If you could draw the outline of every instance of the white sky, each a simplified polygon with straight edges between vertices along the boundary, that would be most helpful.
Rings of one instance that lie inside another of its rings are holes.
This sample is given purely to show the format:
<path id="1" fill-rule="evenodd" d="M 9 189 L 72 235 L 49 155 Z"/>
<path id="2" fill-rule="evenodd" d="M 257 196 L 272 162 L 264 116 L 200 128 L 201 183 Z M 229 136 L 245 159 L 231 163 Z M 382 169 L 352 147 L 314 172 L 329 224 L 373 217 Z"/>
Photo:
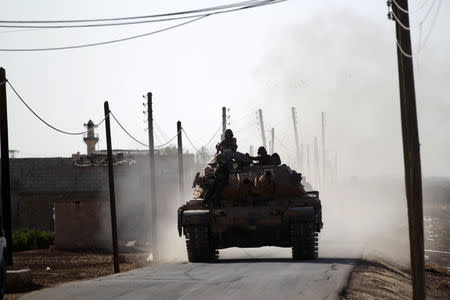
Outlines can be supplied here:
<path id="1" fill-rule="evenodd" d="M 260 141 L 255 112 L 259 108 L 263 109 L 267 130 L 274 126 L 277 135 L 276 150 L 287 160 L 293 157 L 293 138 L 290 106 L 296 106 L 299 113 L 302 142 L 311 144 L 314 136 L 320 137 L 320 111 L 327 111 L 327 142 L 331 156 L 337 153 L 340 174 L 346 176 L 356 174 L 398 175 L 403 173 L 394 23 L 386 19 L 386 1 L 349 1 L 345 0 L 311 1 L 291 0 L 280 4 L 223 15 L 214 16 L 167 32 L 117 44 L 65 51 L 0 53 L 0 65 L 6 69 L 8 78 L 33 108 L 51 124 L 68 131 L 83 131 L 82 125 L 90 119 L 97 123 L 103 117 L 103 101 L 108 100 L 112 111 L 137 138 L 147 143 L 146 123 L 142 111 L 143 93 L 153 92 L 155 118 L 169 137 L 176 134 L 176 121 L 180 120 L 197 147 L 207 142 L 221 123 L 221 106 L 230 107 L 231 128 L 235 131 L 241 151 L 247 152 L 250 144 L 259 147 Z M 424 176 L 450 176 L 449 160 L 450 140 L 448 84 L 450 80 L 450 34 L 450 2 L 443 0 L 415 0 L 410 2 L 411 17 L 414 51 L 418 50 L 421 26 L 423 40 L 430 30 L 438 2 L 442 1 L 440 12 L 424 47 L 415 58 L 416 84 Z M 99 18 L 143 15 L 212 6 L 233 1 L 61 1 L 17 1 L 2 2 L 1 20 Z M 51 130 L 31 115 L 8 88 L 10 148 L 20 150 L 18 157 L 67 156 L 86 149 L 81 137 L 66 136 Z M 16 31 L 4 28 L 0 34 L 0 48 L 51 47 L 109 40 L 152 31 L 177 22 L 104 28 Z M 122 133 L 116 125 L 113 131 L 113 148 L 144 149 Z M 104 126 L 98 128 L 101 149 L 105 149 Z M 424 20 L 428 7 L 436 2 L 433 10 Z M 156 131 L 156 144 L 165 141 Z M 193 151 L 185 139 L 184 144 Z"/>

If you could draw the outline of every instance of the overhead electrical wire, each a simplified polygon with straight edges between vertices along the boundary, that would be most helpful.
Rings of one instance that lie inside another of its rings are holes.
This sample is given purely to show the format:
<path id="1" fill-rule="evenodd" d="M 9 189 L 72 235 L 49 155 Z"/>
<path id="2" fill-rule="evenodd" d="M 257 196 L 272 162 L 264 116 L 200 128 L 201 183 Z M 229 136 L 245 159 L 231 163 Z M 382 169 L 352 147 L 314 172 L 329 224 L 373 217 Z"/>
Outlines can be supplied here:
<path id="1" fill-rule="evenodd" d="M 279 2 L 276 0 L 252 0 L 250 1 L 246 1 L 230 4 L 217 6 L 206 8 L 191 10 L 177 12 L 158 14 L 140 16 L 126 17 L 108 18 L 86 19 L 60 20 L 0 20 L 0 23 L 17 23 L 21 24 L 46 23 L 71 23 L 94 22 L 101 22 L 114 21 L 127 20 L 144 19 L 151 18 L 166 17 L 180 15 L 200 13 L 206 13 L 210 11 L 214 11 L 252 4 L 256 3 Z"/>
<path id="2" fill-rule="evenodd" d="M 204 16 L 175 25 L 157 30 L 147 33 L 137 35 L 119 39 L 101 42 L 86 44 L 67 46 L 60 47 L 38 48 L 20 48 L 4 49 L 0 49 L 0 51 L 7 52 L 28 52 L 43 51 L 64 50 L 82 48 L 109 44 L 121 42 L 125 41 L 139 38 L 151 35 L 162 32 L 182 26 L 199 20 L 208 16 Z"/>
<path id="3" fill-rule="evenodd" d="M 90 130 L 79 132 L 71 132 L 63 130 L 60 129 L 52 125 L 46 121 L 35 112 L 26 102 L 17 91 L 11 83 L 7 80 L 8 85 L 9 85 L 16 95 L 21 101 L 35 117 L 36 117 L 42 122 L 49 127 L 58 132 L 69 135 L 81 135 L 85 134 Z M 97 126 L 104 122 L 106 118 L 105 116 L 97 125 Z"/>
<path id="4" fill-rule="evenodd" d="M 419 53 L 424 47 L 424 46 L 428 40 L 428 39 L 430 36 L 432 31 L 435 24 L 440 11 L 441 6 L 443 1 L 441 0 L 439 0 L 439 2 L 437 8 L 436 13 L 432 22 L 430 26 L 430 29 L 427 34 L 422 43 L 421 41 L 420 47 L 418 50 Z M 433 4 L 434 6 L 434 3 Z"/>
<path id="5" fill-rule="evenodd" d="M 122 130 L 132 139 L 136 142 L 146 147 L 149 147 L 149 145 L 144 143 L 140 141 L 136 138 L 127 130 L 125 128 L 122 124 L 112 112 L 110 114 L 117 123 Z M 178 131 L 176 135 L 164 144 L 153 146 L 153 148 L 160 148 L 165 146 L 172 142 L 178 135 L 180 131 Z"/>
<path id="6" fill-rule="evenodd" d="M 53 29 L 76 28 L 105 27 L 116 26 L 120 26 L 140 24 L 159 22 L 172 21 L 176 20 L 187 19 L 209 15 L 213 15 L 227 13 L 239 10 L 272 4 L 272 2 L 276 0 L 267 0 L 265 1 L 258 1 L 258 3 L 254 3 L 254 1 L 249 1 L 251 2 L 249 5 L 245 6 L 241 4 L 238 8 L 234 8 L 220 11 L 214 11 L 207 13 L 198 13 L 185 15 L 183 14 L 179 16 L 175 17 L 168 17 L 157 19 L 152 19 L 140 21 L 131 21 L 115 23 L 87 24 L 67 25 L 9 25 L 0 24 L 0 28 L 17 28 L 40 29 Z M 279 0 L 275 1 L 278 2 Z"/>
<path id="7" fill-rule="evenodd" d="M 242 2 L 239 6 L 241 7 L 226 10 L 222 11 L 217 11 L 193 16 L 185 17 L 181 17 L 177 19 L 188 18 L 194 18 L 194 19 L 147 33 L 141 34 L 113 40 L 100 42 L 66 46 L 57 47 L 37 48 L 6 48 L 0 49 L 0 51 L 5 52 L 24 52 L 47 51 L 64 50 L 82 48 L 90 47 L 109 44 L 116 43 L 139 38 L 155 34 L 186 25 L 190 23 L 198 21 L 202 19 L 216 14 L 227 13 L 235 11 L 242 10 L 287 1 L 285 0 L 267 0 L 263 1 L 252 1 Z M 131 22 L 127 23 L 116 24 L 118 25 L 123 25 L 138 24 L 136 23 Z M 68 20 L 64 22 L 80 21 L 81 23 L 81 20 Z M 174 13 L 170 14 L 162 14 L 165 15 L 169 15 L 180 14 L 182 13 Z M 106 26 L 116 26 L 113 24 L 103 25 Z M 19 21 L 22 22 L 37 22 L 35 21 Z M 87 25 L 79 25 L 85 27 L 90 27 Z M 143 18 L 141 17 L 129 17 L 132 18 Z M 39 28 L 50 28 L 48 27 L 36 27 Z M 140 23 L 144 23 L 148 21 L 137 22 Z M 14 22 L 12 21 L 1 21 L 4 22 Z M 241 6 L 244 4 L 249 4 L 246 6 Z M 57 22 L 55 21 L 47 21 L 50 22 Z M 63 26 L 58 28 L 64 28 Z M 238 6 L 237 4 L 234 6 Z"/>
<path id="8" fill-rule="evenodd" d="M 184 129 L 185 128 L 181 128 L 181 129 L 189 142 L 194 149 L 197 153 L 201 153 L 195 145 L 194 145 Z"/>

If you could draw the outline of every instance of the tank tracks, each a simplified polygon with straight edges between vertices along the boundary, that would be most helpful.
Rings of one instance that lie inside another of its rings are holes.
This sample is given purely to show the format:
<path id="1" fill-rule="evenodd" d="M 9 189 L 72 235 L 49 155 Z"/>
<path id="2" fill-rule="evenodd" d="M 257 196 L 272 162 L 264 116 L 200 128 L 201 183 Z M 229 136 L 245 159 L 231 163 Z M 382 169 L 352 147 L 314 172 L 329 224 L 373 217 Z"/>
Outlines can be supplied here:
<path id="1" fill-rule="evenodd" d="M 290 237 L 293 245 L 292 248 L 292 258 L 294 261 L 303 260 L 314 260 L 318 258 L 318 234 L 315 230 L 315 227 L 313 223 L 292 223 L 290 226 Z"/>
<path id="2" fill-rule="evenodd" d="M 185 228 L 186 238 L 186 243 L 188 258 L 189 262 L 209 262 L 214 261 L 218 259 L 218 251 L 214 247 L 210 241 L 209 236 L 209 231 L 208 226 L 190 226 Z"/>

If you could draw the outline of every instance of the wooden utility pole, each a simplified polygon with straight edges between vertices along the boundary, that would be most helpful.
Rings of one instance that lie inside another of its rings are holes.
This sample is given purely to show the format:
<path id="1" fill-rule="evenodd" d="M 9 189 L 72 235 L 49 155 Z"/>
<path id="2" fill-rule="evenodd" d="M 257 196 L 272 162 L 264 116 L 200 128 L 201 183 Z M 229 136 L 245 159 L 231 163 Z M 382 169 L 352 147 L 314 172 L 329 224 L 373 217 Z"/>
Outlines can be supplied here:
<path id="1" fill-rule="evenodd" d="M 420 147 L 416 107 L 415 90 L 409 20 L 408 7 L 408 0 L 397 0 L 396 4 L 390 1 L 396 23 L 396 37 L 400 100 L 403 144 L 406 194 L 408 210 L 409 235 L 410 243 L 411 268 L 413 288 L 413 299 L 418 300 L 425 299 L 424 244 L 423 213 L 421 164 L 420 155 Z"/>
<path id="2" fill-rule="evenodd" d="M 296 112 L 294 107 L 291 108 L 292 112 L 293 122 L 295 139 L 296 149 L 296 153 L 297 165 L 300 167 L 302 163 L 301 164 L 300 150 L 298 132 L 296 114 Z"/>
<path id="3" fill-rule="evenodd" d="M 149 150 L 149 181 L 151 209 L 151 233 L 150 237 L 151 245 L 153 252 L 153 256 L 156 261 L 157 253 L 158 238 L 157 233 L 158 228 L 157 215 L 157 202 L 156 195 L 155 172 L 155 168 L 154 145 L 153 120 L 152 101 L 152 94 L 150 91 L 147 95 L 147 114 L 148 118 Z"/>
<path id="4" fill-rule="evenodd" d="M 321 114 L 321 124 L 322 144 L 322 177 L 323 185 L 324 187 L 326 183 L 327 173 L 326 169 L 327 167 L 326 155 L 325 140 L 325 114 L 323 111 Z"/>
<path id="5" fill-rule="evenodd" d="M 274 128 L 272 128 L 271 131 L 271 148 L 270 153 L 272 153 L 272 155 L 275 151 L 274 143 L 275 141 L 275 137 Z"/>
<path id="6" fill-rule="evenodd" d="M 316 186 L 320 185 L 321 180 L 320 179 L 320 170 L 319 157 L 319 153 L 318 146 L 317 137 L 314 137 L 314 157 L 315 181 Z"/>
<path id="7" fill-rule="evenodd" d="M 111 222 L 112 240 L 113 252 L 114 272 L 116 273 L 120 272 L 119 264 L 118 251 L 117 219 L 116 212 L 115 192 L 114 177 L 113 162 L 112 147 L 110 125 L 110 113 L 108 101 L 104 101 L 105 125 L 106 130 L 107 150 L 108 167 L 109 183 L 110 206 Z"/>
<path id="8" fill-rule="evenodd" d="M 307 144 L 306 147 L 306 158 L 308 174 L 308 177 L 311 176 L 312 172 L 311 173 L 310 162 L 310 151 L 309 144 Z M 311 177 L 310 180 L 311 182 Z"/>
<path id="9" fill-rule="evenodd" d="M 3 228 L 6 234 L 7 248 L 7 253 L 6 262 L 8 266 L 12 266 L 13 262 L 12 241 L 12 229 L 11 206 L 10 177 L 9 151 L 8 130 L 7 109 L 6 82 L 6 74 L 4 68 L 0 68 L 0 132 L 1 154 L 1 185 L 2 207 L 2 212 Z"/>
<path id="10" fill-rule="evenodd" d="M 180 200 L 181 202 L 184 196 L 184 180 L 183 161 L 183 157 L 182 136 L 182 126 L 180 121 L 178 121 L 177 124 L 177 131 L 178 151 L 178 160 L 179 180 L 179 186 Z"/>
<path id="11" fill-rule="evenodd" d="M 262 113 L 262 109 L 260 109 L 258 110 L 259 116 L 260 128 L 261 130 L 262 140 L 264 148 L 268 149 L 267 148 L 266 143 L 265 133 L 263 117 Z"/>
<path id="12" fill-rule="evenodd" d="M 222 107 L 222 131 L 221 140 L 223 140 L 225 136 L 225 133 L 227 125 L 227 120 L 226 107 Z"/>

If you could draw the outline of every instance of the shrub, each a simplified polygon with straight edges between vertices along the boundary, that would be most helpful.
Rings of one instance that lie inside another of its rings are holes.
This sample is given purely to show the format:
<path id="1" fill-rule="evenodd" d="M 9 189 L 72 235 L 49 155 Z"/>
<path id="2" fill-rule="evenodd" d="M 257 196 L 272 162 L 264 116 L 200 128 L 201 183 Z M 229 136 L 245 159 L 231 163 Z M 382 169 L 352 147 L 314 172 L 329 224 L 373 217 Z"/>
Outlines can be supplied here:
<path id="1" fill-rule="evenodd" d="M 22 251 L 34 249 L 35 239 L 35 229 L 23 228 L 22 229 L 14 230 L 12 233 L 12 246 L 13 251 Z M 50 232 L 36 230 L 36 245 L 38 249 L 47 248 L 54 243 L 54 233 Z"/>

